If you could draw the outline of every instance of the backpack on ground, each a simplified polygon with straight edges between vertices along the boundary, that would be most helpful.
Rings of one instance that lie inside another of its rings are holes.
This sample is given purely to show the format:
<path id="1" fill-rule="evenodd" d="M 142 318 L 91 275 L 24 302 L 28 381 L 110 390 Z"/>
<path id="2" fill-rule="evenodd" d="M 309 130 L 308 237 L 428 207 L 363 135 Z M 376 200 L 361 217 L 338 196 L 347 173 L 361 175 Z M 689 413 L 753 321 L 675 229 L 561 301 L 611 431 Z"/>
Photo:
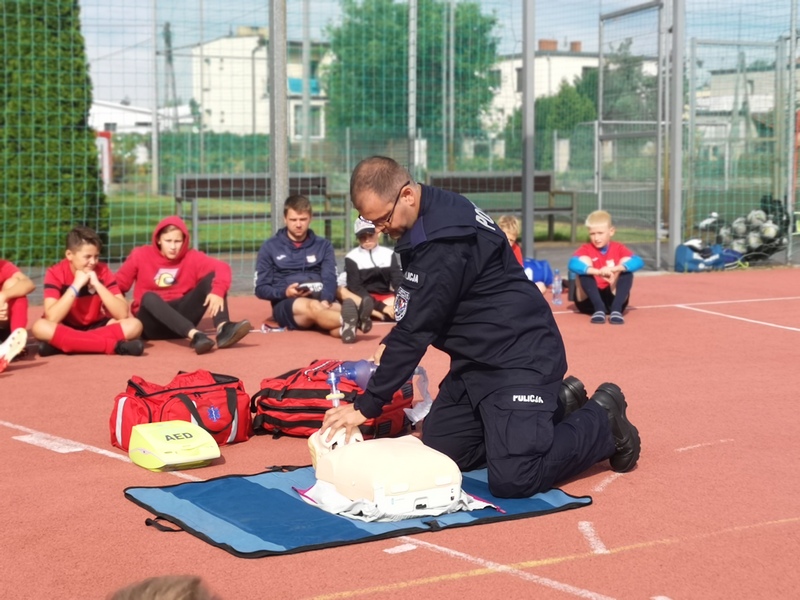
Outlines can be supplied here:
<path id="1" fill-rule="evenodd" d="M 246 441 L 252 434 L 252 421 L 250 411 L 250 399 L 241 381 L 237 377 L 199 370 L 192 372 L 179 372 L 166 386 L 149 382 L 138 376 L 134 376 L 128 381 L 126 391 L 116 395 L 110 421 L 111 444 L 127 451 L 132 427 L 139 424 L 175 420 L 192 422 L 209 432 L 219 445 Z"/>
<path id="2" fill-rule="evenodd" d="M 332 407 L 331 401 L 325 397 L 330 393 L 328 374 L 341 365 L 343 361 L 328 359 L 313 361 L 309 366 L 289 371 L 276 377 L 262 379 L 261 390 L 251 398 L 251 410 L 254 414 L 253 425 L 255 433 L 271 433 L 275 436 L 286 435 L 309 437 L 321 427 L 325 412 Z M 391 437 L 407 432 L 410 424 L 403 409 L 410 408 L 413 398 L 413 383 L 409 380 L 394 395 L 390 404 L 385 405 L 380 416 L 368 420 L 359 427 L 364 438 Z M 337 389 L 344 395 L 342 402 L 353 402 L 356 396 L 364 391 L 353 381 L 346 378 L 340 378 Z"/>
<path id="3" fill-rule="evenodd" d="M 697 272 L 717 270 L 721 270 L 725 268 L 726 264 L 722 246 L 717 244 L 707 246 L 699 240 L 690 240 L 685 243 L 678 246 L 675 253 L 675 271 L 680 273 L 691 272 Z"/>

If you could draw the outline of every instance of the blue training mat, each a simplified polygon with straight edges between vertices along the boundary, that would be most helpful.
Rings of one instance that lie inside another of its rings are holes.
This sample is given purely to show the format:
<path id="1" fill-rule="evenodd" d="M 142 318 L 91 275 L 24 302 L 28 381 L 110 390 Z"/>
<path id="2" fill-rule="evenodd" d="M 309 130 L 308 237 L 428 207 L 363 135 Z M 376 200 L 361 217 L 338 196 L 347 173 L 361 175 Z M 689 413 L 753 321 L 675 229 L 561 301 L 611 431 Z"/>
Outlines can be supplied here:
<path id="1" fill-rule="evenodd" d="M 157 519 L 147 519 L 146 524 L 169 530 L 158 522 L 166 520 L 207 542 L 240 557 L 253 558 L 292 553 L 456 527 L 536 516 L 589 505 L 592 497 L 574 497 L 556 488 L 524 499 L 500 499 L 489 494 L 486 469 L 464 473 L 462 487 L 467 493 L 499 507 L 503 512 L 490 508 L 473 511 L 464 511 L 433 517 L 414 518 L 396 522 L 364 522 L 328 513 L 304 502 L 293 488 L 307 489 L 316 482 L 311 466 L 289 471 L 273 471 L 248 476 L 230 475 L 199 482 L 190 482 L 161 487 L 130 487 L 124 490 L 125 497 L 156 515 Z"/>

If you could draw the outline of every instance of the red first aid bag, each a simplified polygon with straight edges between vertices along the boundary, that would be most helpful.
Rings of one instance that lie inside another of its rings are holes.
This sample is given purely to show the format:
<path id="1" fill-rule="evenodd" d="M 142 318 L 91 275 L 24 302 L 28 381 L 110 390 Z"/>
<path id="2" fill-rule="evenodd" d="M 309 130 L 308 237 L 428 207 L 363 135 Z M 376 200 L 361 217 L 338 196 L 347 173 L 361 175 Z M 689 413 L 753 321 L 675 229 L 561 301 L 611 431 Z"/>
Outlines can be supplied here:
<path id="1" fill-rule="evenodd" d="M 237 377 L 199 370 L 192 372 L 180 372 L 166 385 L 152 383 L 134 375 L 128 382 L 126 391 L 116 396 L 110 419 L 111 444 L 127 451 L 132 427 L 139 424 L 175 420 L 192 422 L 209 432 L 218 444 L 222 445 L 245 441 L 252 435 L 252 420 L 250 412 L 250 399 L 241 381 Z"/>
<path id="2" fill-rule="evenodd" d="M 308 367 L 292 370 L 279 376 L 262 380 L 261 390 L 252 397 L 251 410 L 254 414 L 253 425 L 256 433 L 267 432 L 278 436 L 283 434 L 308 437 L 321 428 L 325 412 L 332 407 L 331 401 L 325 397 L 331 393 L 327 375 L 344 361 L 325 359 L 312 362 Z M 405 433 L 410 425 L 403 409 L 412 407 L 413 393 L 413 382 L 409 381 L 394 394 L 391 402 L 383 407 L 382 415 L 368 420 L 359 427 L 365 439 L 376 437 L 390 437 Z M 343 377 L 339 380 L 338 389 L 344 396 L 342 402 L 351 402 L 363 391 L 355 382 Z"/>

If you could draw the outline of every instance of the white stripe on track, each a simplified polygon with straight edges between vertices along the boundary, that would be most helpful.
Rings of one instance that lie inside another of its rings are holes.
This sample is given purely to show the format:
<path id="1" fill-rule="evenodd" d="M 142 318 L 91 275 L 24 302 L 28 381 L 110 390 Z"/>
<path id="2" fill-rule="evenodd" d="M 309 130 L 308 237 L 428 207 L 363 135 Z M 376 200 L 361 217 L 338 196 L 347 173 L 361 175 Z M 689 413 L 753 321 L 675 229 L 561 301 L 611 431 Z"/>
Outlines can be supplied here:
<path id="1" fill-rule="evenodd" d="M 578 597 L 594 600 L 614 600 L 610 597 L 533 574 L 526 571 L 484 559 L 414 538 L 404 536 L 399 538 L 409 543 L 455 558 L 460 559 L 490 570 L 506 574 L 562 592 Z"/>
<path id="2" fill-rule="evenodd" d="M 674 451 L 678 452 L 682 452 L 708 446 L 724 443 L 733 442 L 733 439 L 722 439 L 715 442 L 707 442 L 693 445 L 685 447 L 678 448 Z"/>
<path id="3" fill-rule="evenodd" d="M 750 323 L 760 325 L 796 332 L 800 332 L 800 328 L 780 325 L 768 322 L 755 320 L 726 314 L 697 308 L 689 305 L 677 305 L 675 307 L 702 313 Z"/>
<path id="4" fill-rule="evenodd" d="M 15 436 L 11 438 L 62 454 L 83 451 L 90 452 L 125 462 L 132 462 L 126 455 L 88 445 L 83 443 L 38 431 L 24 426 L 0 420 L 0 425 L 26 433 L 28 435 Z M 164 471 L 172 476 L 190 481 L 203 481 L 203 479 L 177 471 Z"/>
<path id="5" fill-rule="evenodd" d="M 591 522 L 585 521 L 580 521 L 578 524 L 578 529 L 584 536 L 586 538 L 593 553 L 598 554 L 610 554 L 610 552 L 600 538 Z"/>

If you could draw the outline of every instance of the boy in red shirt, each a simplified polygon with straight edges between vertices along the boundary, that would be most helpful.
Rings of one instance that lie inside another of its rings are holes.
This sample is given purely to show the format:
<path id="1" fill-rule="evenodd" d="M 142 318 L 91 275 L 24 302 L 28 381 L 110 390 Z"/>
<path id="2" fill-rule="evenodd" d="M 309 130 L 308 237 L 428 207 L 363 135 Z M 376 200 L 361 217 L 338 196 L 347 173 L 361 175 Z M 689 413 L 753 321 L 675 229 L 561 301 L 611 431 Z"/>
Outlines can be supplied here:
<path id="1" fill-rule="evenodd" d="M 0 259 L 0 343 L 0 372 L 2 372 L 15 357 L 20 357 L 26 354 L 25 345 L 27 338 L 27 320 L 28 302 L 27 297 L 35 288 L 34 283 L 11 262 Z"/>
<path id="2" fill-rule="evenodd" d="M 88 227 L 78 226 L 68 233 L 66 246 L 65 259 L 48 269 L 44 279 L 44 316 L 35 322 L 32 328 L 33 336 L 40 341 L 39 356 L 48 356 L 59 352 L 68 353 L 99 353 L 140 356 L 145 346 L 139 338 L 143 327 L 138 320 L 129 316 L 128 306 L 116 282 L 114 274 L 99 258 L 102 243 L 98 235 Z"/>
<path id="3" fill-rule="evenodd" d="M 591 315 L 590 322 L 594 324 L 605 324 L 607 313 L 610 324 L 624 324 L 623 312 L 627 306 L 633 282 L 633 273 L 644 266 L 643 260 L 623 244 L 611 240 L 615 232 L 611 216 L 608 212 L 601 210 L 592 212 L 585 221 L 589 231 L 590 242 L 580 246 L 569 262 L 569 270 L 577 275 L 575 293 L 575 304 L 579 312 Z"/>

